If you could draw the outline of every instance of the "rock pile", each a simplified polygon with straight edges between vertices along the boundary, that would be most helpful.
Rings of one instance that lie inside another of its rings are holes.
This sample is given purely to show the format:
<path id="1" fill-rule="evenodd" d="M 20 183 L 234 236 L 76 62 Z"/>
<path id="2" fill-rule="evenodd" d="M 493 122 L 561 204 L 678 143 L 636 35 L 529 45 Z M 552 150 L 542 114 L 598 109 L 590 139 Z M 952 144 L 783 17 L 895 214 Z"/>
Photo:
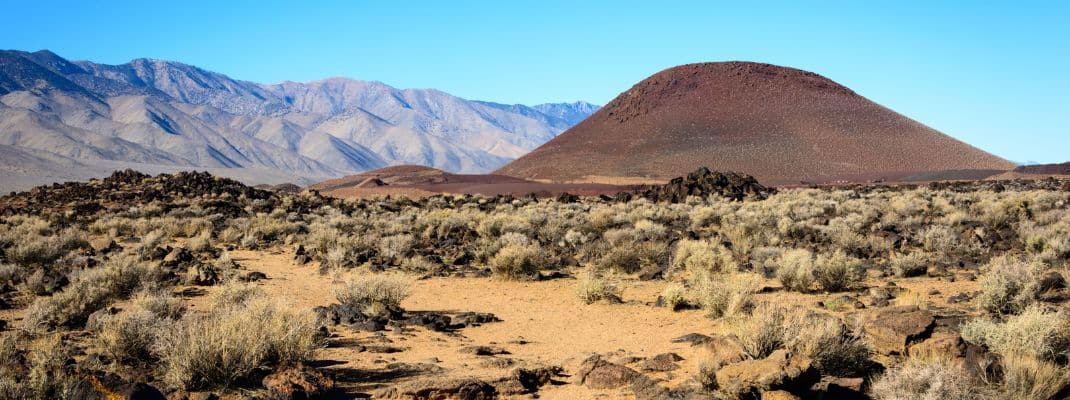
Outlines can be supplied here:
<path id="1" fill-rule="evenodd" d="M 753 176 L 731 172 L 720 172 L 712 171 L 705 167 L 700 168 L 684 177 L 678 177 L 670 180 L 667 184 L 649 189 L 642 194 L 643 197 L 655 202 L 681 203 L 689 196 L 702 196 L 717 195 L 737 201 L 748 199 L 762 200 L 775 193 L 775 189 L 762 186 Z"/>

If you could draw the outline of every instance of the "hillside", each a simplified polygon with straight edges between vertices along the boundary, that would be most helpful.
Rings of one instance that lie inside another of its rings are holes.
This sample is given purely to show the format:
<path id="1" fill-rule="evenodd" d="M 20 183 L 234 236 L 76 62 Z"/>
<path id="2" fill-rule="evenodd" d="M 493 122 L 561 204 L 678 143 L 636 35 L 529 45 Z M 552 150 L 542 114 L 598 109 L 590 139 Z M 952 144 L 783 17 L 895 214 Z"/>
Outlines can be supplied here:
<path id="1" fill-rule="evenodd" d="M 587 119 L 532 152 L 499 169 L 496 173 L 538 180 L 565 181 L 635 177 L 663 179 L 683 174 L 702 166 L 724 171 L 740 171 L 756 176 L 762 183 L 771 184 L 893 178 L 937 171 L 988 170 L 995 173 L 1013 168 L 1011 163 L 955 139 L 879 105 L 820 75 L 791 68 L 748 62 L 721 62 L 685 65 L 664 70 L 636 84 Z"/>
<path id="2" fill-rule="evenodd" d="M 6 174 L 0 181 L 0 190 L 24 189 L 36 184 L 104 176 L 116 169 L 131 168 L 153 173 L 192 169 L 207 170 L 252 184 L 292 182 L 305 184 L 395 164 L 421 164 L 456 172 L 476 173 L 490 171 L 546 142 L 598 107 L 582 102 L 529 106 L 470 101 L 434 89 L 397 89 L 382 83 L 336 78 L 304 83 L 288 82 L 268 85 L 234 79 L 225 75 L 178 62 L 140 58 L 118 66 L 82 61 L 69 61 L 51 52 L 0 51 L 0 145 L 6 157 L 0 167 Z"/>

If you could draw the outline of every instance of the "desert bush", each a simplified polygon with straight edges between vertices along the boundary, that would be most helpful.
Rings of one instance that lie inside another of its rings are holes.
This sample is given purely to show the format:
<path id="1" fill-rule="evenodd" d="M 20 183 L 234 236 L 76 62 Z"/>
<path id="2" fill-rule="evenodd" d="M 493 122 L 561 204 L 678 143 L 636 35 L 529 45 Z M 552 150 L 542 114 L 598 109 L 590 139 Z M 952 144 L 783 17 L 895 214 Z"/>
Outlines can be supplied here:
<path id="1" fill-rule="evenodd" d="M 894 274 L 899 277 L 914 277 L 926 274 L 930 261 L 930 256 L 922 252 L 913 252 L 906 254 L 896 253 L 890 260 L 890 265 Z"/>
<path id="2" fill-rule="evenodd" d="M 233 306 L 216 308 L 206 315 L 188 315 L 160 334 L 154 350 L 161 361 L 165 380 L 174 386 L 188 390 L 224 388 L 251 378 L 259 368 L 292 365 L 308 360 L 317 348 L 321 347 L 315 314 L 309 311 L 302 311 L 261 298 Z"/>
<path id="3" fill-rule="evenodd" d="M 941 360 L 922 360 L 914 358 L 909 358 L 903 362 L 890 368 L 873 382 L 870 390 L 872 398 L 879 400 L 979 400 L 984 398 L 978 389 L 978 384 L 965 370 L 949 361 Z"/>
<path id="4" fill-rule="evenodd" d="M 407 279 L 397 275 L 359 275 L 347 280 L 335 290 L 336 299 L 343 305 L 359 307 L 374 315 L 384 311 L 401 310 L 401 302 L 411 293 L 411 282 Z"/>
<path id="5" fill-rule="evenodd" d="M 1000 323 L 986 319 L 974 319 L 964 324 L 961 330 L 963 339 L 971 343 L 985 346 L 997 354 L 1006 355 L 1024 354 L 1039 358 L 1053 360 L 1060 357 L 1070 356 L 1070 318 L 1063 312 L 1051 312 L 1038 305 L 1033 305 L 1026 308 L 1021 314 L 1008 317 L 1005 322 Z"/>
<path id="6" fill-rule="evenodd" d="M 802 292 L 808 292 L 814 281 L 814 266 L 813 255 L 809 250 L 803 249 L 793 249 L 783 252 L 777 259 L 774 273 L 786 289 Z"/>
<path id="7" fill-rule="evenodd" d="M 675 311 L 691 306 L 691 301 L 689 297 L 688 289 L 684 285 L 677 283 L 669 283 L 663 290 L 660 295 L 663 305 Z"/>
<path id="8" fill-rule="evenodd" d="M 617 303 L 621 302 L 621 290 L 615 285 L 599 274 L 593 271 L 588 271 L 578 280 L 576 290 L 577 296 L 588 305 L 599 301 L 603 301 L 611 303 Z"/>
<path id="9" fill-rule="evenodd" d="M 1002 375 L 997 390 L 1005 399 L 1042 400 L 1048 400 L 1055 399 L 1070 383 L 1070 369 L 1051 362 L 1020 354 L 1009 354 L 1001 357 L 1000 364 Z"/>
<path id="10" fill-rule="evenodd" d="M 861 260 L 848 256 L 842 251 L 837 251 L 830 255 L 821 254 L 816 257 L 813 264 L 813 276 L 823 289 L 830 292 L 835 292 L 847 290 L 862 282 Z"/>
<path id="11" fill-rule="evenodd" d="M 407 234 L 399 234 L 390 236 L 382 237 L 379 242 L 378 248 L 379 254 L 388 259 L 399 261 L 408 256 L 412 250 L 415 243 L 414 236 Z"/>
<path id="12" fill-rule="evenodd" d="M 80 248 L 84 248 L 89 245 L 82 233 L 71 230 L 66 230 L 55 236 L 27 236 L 17 239 L 12 247 L 8 248 L 5 253 L 6 257 L 11 261 L 21 266 L 36 266 L 49 265 L 55 262 L 71 251 Z"/>
<path id="13" fill-rule="evenodd" d="M 50 329 L 58 327 L 82 327 L 90 314 L 105 307 L 113 301 L 129 296 L 144 280 L 148 282 L 160 281 L 153 269 L 132 257 L 118 257 L 107 261 L 100 267 L 81 271 L 64 290 L 49 297 L 38 298 L 29 306 L 25 320 L 25 326 L 31 329 Z"/>
<path id="14" fill-rule="evenodd" d="M 29 370 L 24 379 L 24 389 L 31 399 L 61 399 L 65 397 L 65 391 L 77 379 L 69 367 L 73 363 L 72 357 L 73 351 L 69 345 L 63 341 L 59 334 L 52 334 L 32 341 L 26 353 L 25 357 Z"/>
<path id="15" fill-rule="evenodd" d="M 131 366 L 147 364 L 153 361 L 152 347 L 155 342 L 160 328 L 165 322 L 151 312 L 144 310 L 133 309 L 123 311 L 116 314 L 103 316 L 96 323 L 94 329 L 96 333 L 95 341 L 100 349 L 105 353 L 121 364 Z"/>
<path id="16" fill-rule="evenodd" d="M 203 230 L 195 236 L 191 237 L 186 244 L 186 248 L 192 252 L 202 252 L 211 250 L 212 246 L 212 231 L 210 228 Z"/>
<path id="17" fill-rule="evenodd" d="M 860 329 L 852 329 L 836 318 L 830 317 L 810 318 L 801 333 L 798 347 L 812 358 L 817 369 L 826 375 L 837 376 L 865 376 L 873 367 L 872 350 L 864 339 L 864 335 Z"/>
<path id="18" fill-rule="evenodd" d="M 413 272 L 435 274 L 442 272 L 445 269 L 443 265 L 435 262 L 424 256 L 414 256 L 403 259 L 400 266 L 403 270 Z"/>
<path id="19" fill-rule="evenodd" d="M 710 274 L 694 278 L 692 286 L 696 300 L 703 309 L 713 318 L 730 317 L 738 315 L 752 305 L 754 294 L 760 290 L 761 278 L 755 274 L 743 273 L 734 273 L 732 274 Z"/>
<path id="20" fill-rule="evenodd" d="M 735 272 L 739 270 L 738 264 L 735 260 L 730 251 L 720 244 L 716 244 L 708 240 L 686 240 L 679 241 L 674 252 L 671 265 L 677 271 L 683 270 L 694 274 L 698 271 L 717 272 Z"/>
<path id="21" fill-rule="evenodd" d="M 135 295 L 131 300 L 132 306 L 136 309 L 147 311 L 161 319 L 177 319 L 183 314 L 184 310 L 181 299 L 174 297 L 171 293 L 163 291 L 149 292 L 151 291 L 143 291 Z"/>
<path id="22" fill-rule="evenodd" d="M 994 314 L 1014 314 L 1019 312 L 1035 302 L 1040 293 L 1040 287 L 1037 281 L 1035 269 L 1037 268 L 1020 259 L 1009 256 L 1001 256 L 991 260 L 982 268 L 984 272 L 980 278 L 981 293 L 977 297 L 977 304 L 981 309 Z"/>
<path id="23" fill-rule="evenodd" d="M 489 265 L 493 273 L 500 278 L 519 280 L 530 279 L 541 269 L 550 266 L 550 257 L 542 248 L 535 244 L 522 245 L 510 244 L 504 247 L 490 259 Z"/>
<path id="24" fill-rule="evenodd" d="M 264 291 L 259 287 L 254 284 L 234 281 L 230 281 L 218 286 L 216 291 L 209 296 L 210 303 L 213 308 L 222 308 L 240 305 L 260 298 L 265 295 Z"/>
<path id="25" fill-rule="evenodd" d="M 753 311 L 752 316 L 732 322 L 730 329 L 746 356 L 752 359 L 764 359 L 778 349 L 787 348 L 793 345 L 802 329 L 805 320 L 799 311 L 764 303 Z"/>

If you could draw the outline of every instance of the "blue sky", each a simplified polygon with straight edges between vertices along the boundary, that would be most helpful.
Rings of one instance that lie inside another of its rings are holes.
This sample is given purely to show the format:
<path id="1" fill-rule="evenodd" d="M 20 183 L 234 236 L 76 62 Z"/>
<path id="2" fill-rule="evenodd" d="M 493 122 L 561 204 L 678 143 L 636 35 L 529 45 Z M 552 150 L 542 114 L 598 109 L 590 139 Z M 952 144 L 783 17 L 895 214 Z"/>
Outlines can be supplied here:
<path id="1" fill-rule="evenodd" d="M 437 88 L 466 98 L 523 104 L 583 100 L 603 104 L 641 79 L 672 65 L 699 61 L 748 60 L 791 66 L 820 73 L 877 102 L 953 136 L 1014 161 L 1070 161 L 1070 2 L 894 1 L 749 2 L 513 1 L 420 2 L 400 1 L 212 1 L 150 2 L 142 1 L 70 2 L 1 0 L 5 16 L 0 28 L 0 48 L 27 50 L 50 49 L 67 58 L 118 64 L 139 57 L 176 60 L 255 82 L 300 81 L 339 76 L 382 81 L 398 87 Z"/>

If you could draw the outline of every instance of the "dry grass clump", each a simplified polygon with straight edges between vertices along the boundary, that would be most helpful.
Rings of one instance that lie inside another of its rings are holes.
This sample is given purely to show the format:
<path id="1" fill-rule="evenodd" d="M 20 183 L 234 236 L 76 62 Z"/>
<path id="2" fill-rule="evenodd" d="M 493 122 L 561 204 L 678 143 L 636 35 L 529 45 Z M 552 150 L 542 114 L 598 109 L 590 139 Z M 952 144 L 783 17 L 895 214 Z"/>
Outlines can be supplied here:
<path id="1" fill-rule="evenodd" d="M 866 341 L 861 329 L 849 327 L 838 319 L 830 317 L 810 318 L 800 336 L 798 347 L 814 360 L 816 368 L 825 375 L 838 376 L 863 376 L 873 369 L 872 350 Z"/>
<path id="2" fill-rule="evenodd" d="M 62 341 L 60 334 L 48 335 L 35 339 L 20 336 L 13 332 L 0 335 L 0 399 L 61 399 L 66 398 L 68 388 L 78 379 L 73 370 L 73 349 Z"/>
<path id="3" fill-rule="evenodd" d="M 814 277 L 824 290 L 831 292 L 836 292 L 848 290 L 861 283 L 863 277 L 863 273 L 861 269 L 862 263 L 859 259 L 849 256 L 842 251 L 837 251 L 830 255 L 821 254 L 816 257 L 813 264 L 813 273 Z"/>
<path id="4" fill-rule="evenodd" d="M 622 290 L 603 276 L 593 271 L 588 271 L 578 280 L 576 290 L 577 296 L 587 304 L 603 301 L 610 303 L 620 303 Z"/>
<path id="5" fill-rule="evenodd" d="M 913 277 L 923 275 L 927 272 L 928 267 L 930 263 L 930 258 L 926 253 L 920 252 L 914 252 L 906 254 L 895 254 L 889 261 L 891 267 L 894 274 L 899 277 Z"/>
<path id="6" fill-rule="evenodd" d="M 154 359 L 151 346 L 156 342 L 158 334 L 165 322 L 151 311 L 135 309 L 125 310 L 117 314 L 104 316 L 97 320 L 94 328 L 97 332 L 95 337 L 97 345 L 102 351 L 120 364 L 132 366 L 151 363 Z"/>
<path id="7" fill-rule="evenodd" d="M 979 389 L 979 382 L 972 378 L 967 371 L 948 360 L 923 360 L 915 358 L 909 358 L 903 362 L 890 368 L 881 376 L 874 381 L 870 389 L 870 395 L 876 400 L 979 400 L 984 398 Z"/>
<path id="8" fill-rule="evenodd" d="M 803 249 L 794 249 L 783 252 L 777 259 L 774 273 L 786 289 L 792 290 L 805 293 L 809 291 L 814 281 L 814 262 L 813 255 L 809 250 Z"/>
<path id="9" fill-rule="evenodd" d="M 1012 399 L 1039 400 L 1050 400 L 1063 393 L 1070 383 L 1070 368 L 1056 364 L 1052 362 L 1020 354 L 1007 354 L 1000 359 L 1001 380 L 996 391 L 1001 394 L 1001 398 Z"/>
<path id="10" fill-rule="evenodd" d="M 46 266 L 54 263 L 65 255 L 74 250 L 88 247 L 88 243 L 83 232 L 72 229 L 68 229 L 49 236 L 33 235 L 33 234 L 7 239 L 13 241 L 12 246 L 5 250 L 5 255 L 8 260 L 22 266 Z"/>
<path id="11" fill-rule="evenodd" d="M 735 272 L 739 270 L 739 266 L 729 250 L 720 244 L 716 244 L 709 240 L 695 240 L 685 239 L 678 243 L 674 252 L 671 265 L 674 270 L 695 273 L 702 271 L 711 272 Z"/>
<path id="12" fill-rule="evenodd" d="M 401 310 L 401 303 L 411 292 L 411 281 L 398 275 L 359 275 L 346 281 L 335 290 L 336 299 L 343 305 L 361 308 L 368 314 L 375 315 L 384 312 Z"/>
<path id="13" fill-rule="evenodd" d="M 1020 315 L 1011 316 L 1001 323 L 985 319 L 975 319 L 968 322 L 961 329 L 964 340 L 975 344 L 984 345 L 997 354 L 1008 355 L 1016 354 L 1029 355 L 1037 358 L 1053 360 L 1062 357 L 1070 356 L 1070 318 L 1063 311 L 1051 312 L 1038 305 L 1027 307 Z"/>
<path id="14" fill-rule="evenodd" d="M 74 328 L 83 326 L 90 314 L 105 307 L 113 301 L 128 296 L 144 282 L 155 282 L 159 280 L 152 268 L 131 257 L 118 257 L 107 261 L 103 266 L 81 271 L 72 278 L 71 284 L 62 291 L 51 296 L 37 298 L 28 309 L 24 324 L 31 329 L 52 329 L 58 327 Z"/>
<path id="15" fill-rule="evenodd" d="M 708 274 L 693 279 L 692 288 L 696 302 L 713 318 L 732 317 L 740 314 L 747 310 L 752 304 L 754 296 L 761 288 L 761 279 L 758 275 L 749 273 L 734 273 L 732 274 Z"/>
<path id="16" fill-rule="evenodd" d="M 502 279 L 519 280 L 531 279 L 541 269 L 552 266 L 550 255 L 537 244 L 508 244 L 500 249 L 489 261 L 489 266 L 494 274 Z"/>
<path id="17" fill-rule="evenodd" d="M 216 308 L 206 315 L 189 315 L 178 321 L 169 329 L 159 335 L 154 350 L 160 360 L 166 381 L 174 386 L 188 390 L 226 388 L 250 378 L 261 368 L 293 365 L 310 359 L 316 349 L 321 347 L 315 313 L 305 310 L 297 310 L 261 297 L 241 304 Z"/>
<path id="18" fill-rule="evenodd" d="M 751 317 L 733 321 L 730 329 L 746 356 L 752 359 L 764 359 L 778 349 L 791 347 L 798 338 L 805 322 L 804 316 L 800 310 L 771 305 L 764 303 L 754 310 Z"/>
<path id="19" fill-rule="evenodd" d="M 663 305 L 675 311 L 691 306 L 692 304 L 687 287 L 678 283 L 669 283 L 663 290 L 660 295 L 661 300 Z"/>

